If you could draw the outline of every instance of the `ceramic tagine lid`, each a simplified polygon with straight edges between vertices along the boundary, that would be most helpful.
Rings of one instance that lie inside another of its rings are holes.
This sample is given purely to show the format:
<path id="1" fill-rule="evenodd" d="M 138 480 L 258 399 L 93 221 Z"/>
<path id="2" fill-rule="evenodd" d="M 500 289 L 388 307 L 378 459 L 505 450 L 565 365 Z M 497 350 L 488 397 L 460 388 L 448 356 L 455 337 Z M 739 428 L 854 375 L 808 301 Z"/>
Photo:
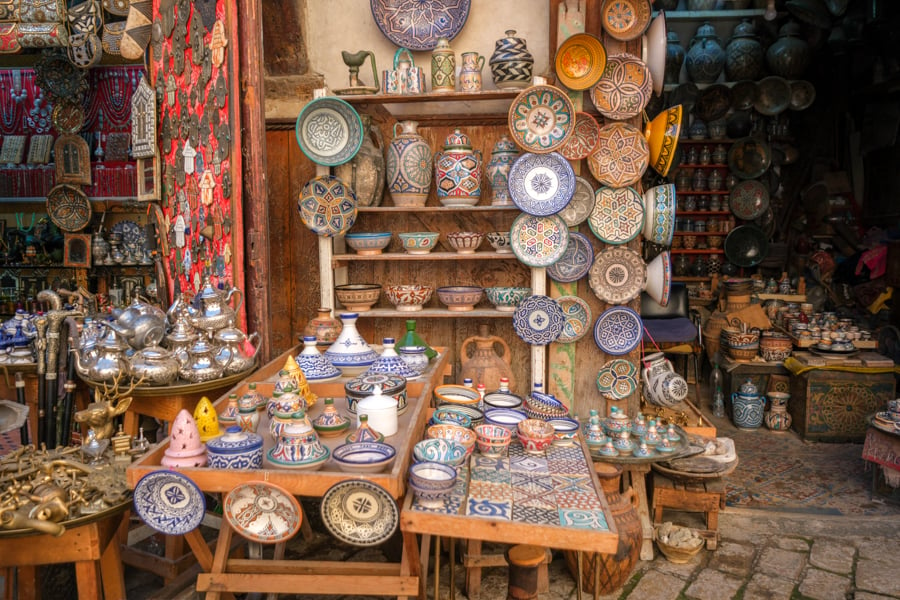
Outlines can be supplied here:
<path id="1" fill-rule="evenodd" d="M 262 394 L 258 391 L 256 383 L 250 383 L 248 386 L 248 391 L 239 398 L 239 407 L 240 405 L 240 401 L 247 397 L 252 397 L 255 403 L 257 410 L 264 410 L 269 400 Z"/>
<path id="2" fill-rule="evenodd" d="M 369 368 L 366 372 L 366 375 L 377 374 L 391 374 L 402 377 L 408 380 L 420 377 L 420 373 L 411 368 L 400 356 L 395 349 L 395 338 L 387 337 L 383 339 L 383 345 L 384 349 L 381 354 Z"/>
<path id="3" fill-rule="evenodd" d="M 161 465 L 169 467 L 201 467 L 207 464 L 206 447 L 201 441 L 196 421 L 186 409 L 182 409 L 176 417 L 171 426 L 170 446 L 164 451 L 164 456 L 161 460 Z"/>
<path id="4" fill-rule="evenodd" d="M 231 426 L 226 429 L 226 433 L 220 436 L 210 439 L 207 443 L 207 452 L 223 455 L 241 454 L 261 448 L 263 443 L 263 438 L 259 435 L 255 433 L 243 431 L 239 426 Z"/>
<path id="5" fill-rule="evenodd" d="M 323 410 L 321 414 L 312 421 L 312 425 L 319 435 L 323 437 L 331 437 L 336 436 L 349 429 L 351 423 L 349 418 L 342 415 L 334 405 L 334 398 L 325 398 Z"/>
<path id="6" fill-rule="evenodd" d="M 468 136 L 458 128 L 457 128 L 446 137 L 443 149 L 446 151 L 454 150 L 472 152 L 472 145 Z"/>
<path id="7" fill-rule="evenodd" d="M 753 397 L 758 396 L 758 389 L 756 385 L 749 378 L 739 387 L 739 394 L 745 396 L 749 397 Z"/>
<path id="8" fill-rule="evenodd" d="M 304 336 L 303 340 L 304 348 L 297 357 L 296 361 L 308 381 L 319 382 L 330 381 L 341 377 L 341 371 L 331 363 L 331 361 L 320 353 L 317 347 L 317 338 L 314 336 Z"/>
<path id="9" fill-rule="evenodd" d="M 219 428 L 219 419 L 215 409 L 208 397 L 203 396 L 196 406 L 194 412 L 193 419 L 198 430 L 201 442 L 205 442 L 214 437 L 221 435 Z M 236 401 L 233 408 L 237 408 Z M 236 415 L 232 420 L 236 420 Z"/>
<path id="10" fill-rule="evenodd" d="M 372 428 L 368 422 L 368 415 L 364 414 L 360 414 L 358 419 L 359 423 L 357 430 L 348 435 L 345 439 L 347 443 L 364 442 L 384 442 L 384 435 Z"/>

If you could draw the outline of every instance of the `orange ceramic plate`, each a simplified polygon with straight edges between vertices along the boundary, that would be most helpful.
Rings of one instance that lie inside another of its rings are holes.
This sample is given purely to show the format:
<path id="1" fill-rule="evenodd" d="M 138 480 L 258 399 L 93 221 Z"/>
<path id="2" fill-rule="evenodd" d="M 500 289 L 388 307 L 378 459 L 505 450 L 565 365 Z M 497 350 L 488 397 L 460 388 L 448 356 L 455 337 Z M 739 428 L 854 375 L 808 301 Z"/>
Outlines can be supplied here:
<path id="1" fill-rule="evenodd" d="M 599 142 L 599 136 L 600 126 L 590 113 L 578 112 L 576 115 L 576 120 L 573 133 L 559 151 L 567 160 L 578 160 L 583 159 L 590 155 L 596 147 Z"/>
<path id="2" fill-rule="evenodd" d="M 605 0 L 600 11 L 602 27 L 613 38 L 622 41 L 627 41 L 635 39 L 641 36 L 650 24 L 652 14 L 649 0 Z"/>
<path id="3" fill-rule="evenodd" d="M 602 76 L 606 63 L 607 55 L 602 43 L 597 37 L 587 33 L 578 33 L 565 40 L 557 52 L 555 64 L 556 72 L 560 82 L 566 87 L 572 90 L 583 90 L 592 86 Z"/>

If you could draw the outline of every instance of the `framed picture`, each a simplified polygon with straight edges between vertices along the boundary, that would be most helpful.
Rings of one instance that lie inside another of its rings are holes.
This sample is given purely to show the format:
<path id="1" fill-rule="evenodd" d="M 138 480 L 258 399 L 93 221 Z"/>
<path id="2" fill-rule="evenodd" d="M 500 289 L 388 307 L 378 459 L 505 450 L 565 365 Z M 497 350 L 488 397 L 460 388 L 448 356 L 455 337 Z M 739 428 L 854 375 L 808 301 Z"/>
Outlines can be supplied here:
<path id="1" fill-rule="evenodd" d="M 66 267 L 89 268 L 91 260 L 91 235 L 87 234 L 74 234 L 66 233 L 64 241 L 64 264 Z"/>

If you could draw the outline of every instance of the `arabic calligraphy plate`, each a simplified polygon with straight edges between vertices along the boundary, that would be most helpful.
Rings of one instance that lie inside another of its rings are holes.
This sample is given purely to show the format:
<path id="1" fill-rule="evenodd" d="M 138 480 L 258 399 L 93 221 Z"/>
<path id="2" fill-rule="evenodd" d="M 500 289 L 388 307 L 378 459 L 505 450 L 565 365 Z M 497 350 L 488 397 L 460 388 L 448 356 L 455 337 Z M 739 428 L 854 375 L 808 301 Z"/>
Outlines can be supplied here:
<path id="1" fill-rule="evenodd" d="M 641 36 L 650 24 L 651 18 L 651 9 L 649 0 L 605 0 L 600 9 L 600 16 L 603 29 L 616 40 L 627 41 L 635 39 Z"/>
<path id="2" fill-rule="evenodd" d="M 147 525 L 159 532 L 169 535 L 184 535 L 199 526 L 205 513 L 206 504 L 203 493 L 190 478 L 175 471 L 160 470 L 151 472 L 141 478 L 134 488 L 133 501 L 136 512 Z"/>
<path id="3" fill-rule="evenodd" d="M 545 216 L 557 213 L 568 204 L 575 190 L 575 174 L 569 162 L 559 153 L 552 152 L 545 154 L 524 153 L 512 164 L 508 177 L 508 187 L 511 198 L 519 209 L 532 215 Z"/>
<path id="4" fill-rule="evenodd" d="M 637 191 L 630 187 L 615 188 L 609 187 L 603 187 L 596 191 L 594 207 L 587 221 L 591 230 L 602 242 L 615 245 L 627 243 L 632 240 L 642 231 L 644 223 L 644 209 L 642 197 Z"/>
<path id="5" fill-rule="evenodd" d="M 583 337 L 590 329 L 590 325 L 593 319 L 591 310 L 587 303 L 577 296 L 564 296 L 556 299 L 564 314 L 565 318 L 564 326 L 562 332 L 556 341 L 559 343 L 572 343 L 577 341 Z"/>
<path id="6" fill-rule="evenodd" d="M 325 97 L 316 99 L 308 103 L 299 114 L 295 127 L 296 139 L 301 150 L 311 161 L 324 166 L 336 166 L 347 162 L 355 156 L 361 146 L 364 135 L 361 118 L 355 109 L 345 101 L 335 97 Z"/>
<path id="7" fill-rule="evenodd" d="M 770 196 L 766 186 L 757 180 L 749 179 L 737 183 L 731 190 L 729 196 L 729 206 L 732 213 L 740 220 L 751 221 L 763 215 L 769 207 Z"/>
<path id="8" fill-rule="evenodd" d="M 533 345 L 546 345 L 557 340 L 564 330 L 566 318 L 562 308 L 556 300 L 544 295 L 533 295 L 518 304 L 513 315 L 513 326 L 518 336 L 527 343 Z"/>
<path id="9" fill-rule="evenodd" d="M 547 268 L 547 275 L 557 282 L 567 283 L 579 280 L 587 274 L 593 262 L 594 254 L 590 241 L 585 235 L 577 232 L 570 231 L 566 249 L 561 258 Z"/>
<path id="10" fill-rule="evenodd" d="M 397 46 L 416 51 L 429 51 L 435 48 L 439 39 L 444 37 L 450 40 L 457 36 L 465 24 L 470 10 L 470 0 L 370 0 L 373 17 L 377 26 L 386 37 Z"/>
<path id="11" fill-rule="evenodd" d="M 575 191 L 570 201 L 558 214 L 569 227 L 576 227 L 587 219 L 594 207 L 594 193 L 593 189 L 588 181 L 582 177 L 576 175 Z"/>
<path id="12" fill-rule="evenodd" d="M 640 317 L 633 309 L 623 306 L 616 306 L 608 309 L 599 316 L 594 326 L 594 336 L 595 342 L 601 350 L 610 355 L 624 355 L 635 349 L 641 343 L 643 332 L 643 325 Z"/>
<path id="13" fill-rule="evenodd" d="M 542 216 L 531 215 L 524 213 L 516 218 L 512 224 L 510 241 L 513 251 L 522 263 L 532 267 L 547 267 L 559 260 L 565 252 L 568 244 L 569 231 L 564 221 L 558 215 Z"/>
<path id="14" fill-rule="evenodd" d="M 596 149 L 588 158 L 588 168 L 601 185 L 613 187 L 627 187 L 639 181 L 649 165 L 649 146 L 641 131 L 630 124 L 616 122 L 605 125 L 600 131 L 600 141 Z"/>
<path id="15" fill-rule="evenodd" d="M 343 234 L 351 228 L 355 222 L 357 215 L 357 201 L 352 189 L 340 178 L 330 175 L 322 175 L 309 180 L 301 192 L 298 202 L 298 207 L 303 223 L 316 234 L 325 237 L 330 237 Z"/>
<path id="16" fill-rule="evenodd" d="M 590 270 L 589 283 L 596 296 L 609 304 L 624 304 L 638 297 L 644 286 L 646 275 L 646 266 L 639 253 L 624 247 L 618 246 L 606 250 L 598 254 Z"/>
<path id="17" fill-rule="evenodd" d="M 564 145 L 574 130 L 576 112 L 572 101 L 564 91 L 550 85 L 537 85 L 525 89 L 513 100 L 508 113 L 508 124 L 511 135 L 516 143 L 527 151 L 538 153 L 547 153 L 558 149 Z"/>
<path id="18" fill-rule="evenodd" d="M 375 546 L 389 539 L 394 533 L 399 525 L 400 515 L 396 502 L 385 489 L 373 482 L 362 480 L 348 480 L 337 483 L 328 490 L 322 498 L 321 509 L 322 520 L 330 533 L 343 542 L 362 547 Z"/>
<path id="19" fill-rule="evenodd" d="M 608 119 L 617 120 L 625 120 L 639 115 L 648 103 L 652 95 L 652 79 L 649 69 L 643 61 L 629 54 L 623 53 L 609 56 L 603 74 L 590 91 L 592 101 L 599 112 Z"/>
<path id="20" fill-rule="evenodd" d="M 268 544 L 272 544 L 288 540 L 299 531 L 302 519 L 299 502 L 291 493 L 278 485 L 261 481 L 249 481 L 238 485 L 226 495 L 223 505 L 223 515 L 231 527 L 240 535 L 252 541 Z"/>
<path id="21" fill-rule="evenodd" d="M 570 160 L 578 160 L 586 158 L 595 149 L 599 139 L 599 133 L 600 127 L 596 120 L 592 115 L 579 111 L 576 115 L 576 121 L 573 133 L 566 143 L 560 148 L 560 153 L 566 158 Z"/>
<path id="22" fill-rule="evenodd" d="M 566 88 L 573 90 L 585 90 L 592 86 L 601 76 L 605 68 L 607 57 L 605 49 L 601 41 L 594 35 L 587 33 L 577 33 L 566 39 L 557 51 L 555 63 L 556 73 L 559 80 Z"/>

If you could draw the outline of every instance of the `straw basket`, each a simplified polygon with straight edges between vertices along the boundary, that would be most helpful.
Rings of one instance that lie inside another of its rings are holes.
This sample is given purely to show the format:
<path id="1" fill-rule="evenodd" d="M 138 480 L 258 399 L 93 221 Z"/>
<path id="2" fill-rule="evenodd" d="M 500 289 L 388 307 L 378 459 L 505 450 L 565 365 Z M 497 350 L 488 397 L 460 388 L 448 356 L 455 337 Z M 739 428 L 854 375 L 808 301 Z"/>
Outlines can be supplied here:
<path id="1" fill-rule="evenodd" d="M 704 544 L 703 538 L 698 536 L 694 537 L 695 544 L 693 547 L 675 546 L 665 542 L 660 538 L 659 533 L 660 527 L 656 527 L 656 544 L 669 561 L 673 563 L 680 564 L 686 563 L 701 550 Z M 691 529 L 672 524 L 670 531 L 674 531 L 678 529 Z"/>

